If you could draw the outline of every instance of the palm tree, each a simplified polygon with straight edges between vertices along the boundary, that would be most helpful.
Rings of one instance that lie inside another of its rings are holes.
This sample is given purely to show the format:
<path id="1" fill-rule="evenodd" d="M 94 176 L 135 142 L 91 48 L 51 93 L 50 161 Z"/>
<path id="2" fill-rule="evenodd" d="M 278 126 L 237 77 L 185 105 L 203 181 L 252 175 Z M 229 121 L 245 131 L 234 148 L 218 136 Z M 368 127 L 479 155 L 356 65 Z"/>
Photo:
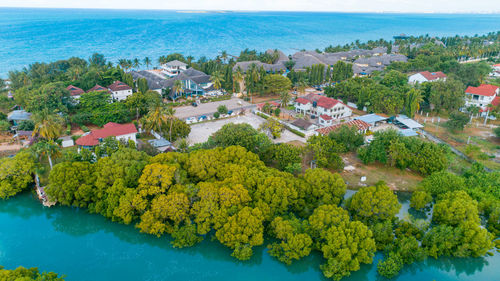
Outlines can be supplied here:
<path id="1" fill-rule="evenodd" d="M 233 92 L 235 92 L 235 88 L 236 88 L 235 84 L 238 83 L 240 90 L 241 93 L 242 91 L 241 83 L 243 80 L 243 74 L 240 67 L 238 67 L 236 71 L 236 72 L 233 73 Z"/>
<path id="2" fill-rule="evenodd" d="M 228 58 L 227 50 L 226 52 L 225 50 L 221 52 L 221 58 L 224 62 L 225 64 Z"/>
<path id="3" fill-rule="evenodd" d="M 215 89 L 218 90 L 222 87 L 222 82 L 224 82 L 224 79 L 222 73 L 219 71 L 215 71 L 210 78 L 210 79 L 212 82 Z"/>
<path id="4" fill-rule="evenodd" d="M 422 96 L 421 91 L 414 89 L 412 89 L 407 93 L 406 98 L 405 106 L 406 108 L 406 112 L 409 117 L 412 118 L 419 109 L 420 104 L 423 100 Z"/>
<path id="5" fill-rule="evenodd" d="M 119 58 L 118 63 L 122 69 L 125 69 L 127 64 L 127 59 L 120 59 Z"/>
<path id="6" fill-rule="evenodd" d="M 184 86 L 182 82 L 183 81 L 177 80 L 176 80 L 173 85 L 172 88 L 173 92 L 174 90 L 175 96 L 178 96 L 178 94 L 183 92 L 183 88 Z"/>
<path id="7" fill-rule="evenodd" d="M 134 58 L 132 65 L 135 69 L 138 69 L 141 64 L 139 59 L 138 58 Z"/>
<path id="8" fill-rule="evenodd" d="M 60 156 L 61 154 L 61 150 L 58 144 L 52 140 L 48 141 L 44 141 L 38 142 L 30 148 L 31 152 L 36 156 L 34 157 L 38 158 L 40 162 L 42 158 L 45 155 L 47 155 L 48 160 L 51 171 L 53 167 L 52 157 L 53 158 L 55 158 Z"/>
<path id="9" fill-rule="evenodd" d="M 149 66 L 151 63 L 151 61 L 149 57 L 145 57 L 143 61 L 143 62 L 146 66 L 146 68 L 149 68 Z"/>
<path id="10" fill-rule="evenodd" d="M 172 140 L 172 129 L 175 117 L 175 110 L 171 107 L 166 108 L 162 106 L 157 106 L 144 117 L 141 121 L 142 127 L 143 125 L 144 130 L 149 131 L 153 130 L 158 133 L 163 134 L 168 125 L 169 129 L 169 140 Z"/>
<path id="11" fill-rule="evenodd" d="M 290 101 L 291 100 L 291 96 L 289 92 L 288 91 L 284 91 L 280 94 L 281 106 L 282 107 L 286 107 Z"/>
<path id="12" fill-rule="evenodd" d="M 194 59 L 194 57 L 190 55 L 186 57 L 187 63 L 190 67 L 191 66 Z"/>
<path id="13" fill-rule="evenodd" d="M 38 136 L 47 140 L 51 140 L 55 139 L 59 137 L 61 133 L 62 123 L 61 117 L 57 115 L 50 115 L 47 111 L 42 111 L 39 115 L 33 116 L 36 124 L 32 136 Z"/>

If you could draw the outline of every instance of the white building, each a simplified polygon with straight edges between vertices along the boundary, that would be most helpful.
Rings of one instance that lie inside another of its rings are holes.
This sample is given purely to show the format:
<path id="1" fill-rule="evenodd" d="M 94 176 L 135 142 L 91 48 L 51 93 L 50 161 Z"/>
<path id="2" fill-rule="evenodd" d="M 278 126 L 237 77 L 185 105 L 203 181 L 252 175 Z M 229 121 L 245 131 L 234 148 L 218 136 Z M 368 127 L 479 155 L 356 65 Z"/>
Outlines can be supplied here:
<path id="1" fill-rule="evenodd" d="M 334 120 L 343 119 L 352 116 L 352 110 L 346 105 L 336 99 L 330 98 L 315 94 L 310 94 L 305 96 L 297 98 L 295 102 L 295 111 L 302 114 L 307 115 L 313 115 L 319 118 L 319 124 L 322 125 L 327 126 L 332 124 Z"/>
<path id="2" fill-rule="evenodd" d="M 429 82 L 442 81 L 446 81 L 447 76 L 442 72 L 435 72 L 423 71 L 409 76 L 408 83 L 413 84 L 418 83 Z"/>
<path id="3" fill-rule="evenodd" d="M 483 110 L 490 104 L 492 103 L 495 98 L 499 95 L 499 87 L 497 86 L 485 84 L 482 84 L 478 87 L 474 87 L 470 86 L 466 89 L 465 106 L 466 108 L 470 106 L 474 106 L 478 107 Z"/>
<path id="4" fill-rule="evenodd" d="M 171 61 L 161 65 L 162 71 L 165 74 L 170 77 L 172 77 L 176 76 L 183 71 L 185 71 L 187 68 L 187 64 L 183 62 L 176 60 L 172 60 L 174 61 Z"/>
<path id="5" fill-rule="evenodd" d="M 115 81 L 114 83 L 108 86 L 109 91 L 111 92 L 112 98 L 115 101 L 120 101 L 125 100 L 128 96 L 132 95 L 132 88 L 128 85 L 120 81 Z"/>

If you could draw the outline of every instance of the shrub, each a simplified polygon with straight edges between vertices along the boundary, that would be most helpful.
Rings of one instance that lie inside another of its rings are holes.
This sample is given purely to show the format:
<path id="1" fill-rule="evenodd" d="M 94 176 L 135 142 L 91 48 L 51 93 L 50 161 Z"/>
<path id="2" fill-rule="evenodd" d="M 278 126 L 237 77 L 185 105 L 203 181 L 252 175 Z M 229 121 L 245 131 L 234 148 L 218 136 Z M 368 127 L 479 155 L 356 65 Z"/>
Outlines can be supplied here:
<path id="1" fill-rule="evenodd" d="M 220 113 L 219 112 L 215 112 L 213 115 L 214 118 L 219 118 L 220 117 Z"/>

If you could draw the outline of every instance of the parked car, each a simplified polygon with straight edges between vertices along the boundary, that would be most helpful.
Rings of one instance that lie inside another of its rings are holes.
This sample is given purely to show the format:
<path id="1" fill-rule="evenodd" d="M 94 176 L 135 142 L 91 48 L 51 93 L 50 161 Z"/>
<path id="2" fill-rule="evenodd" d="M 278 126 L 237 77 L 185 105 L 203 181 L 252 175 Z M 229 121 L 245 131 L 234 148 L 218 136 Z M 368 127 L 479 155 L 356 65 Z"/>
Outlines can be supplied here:
<path id="1" fill-rule="evenodd" d="M 227 112 L 227 115 L 231 115 L 233 112 L 234 111 L 230 110 Z"/>
<path id="2" fill-rule="evenodd" d="M 199 117 L 198 120 L 201 121 L 208 119 L 207 118 L 207 116 L 203 115 Z"/>
<path id="3" fill-rule="evenodd" d="M 199 105 L 195 102 L 194 101 L 191 105 L 194 107 L 197 107 Z"/>

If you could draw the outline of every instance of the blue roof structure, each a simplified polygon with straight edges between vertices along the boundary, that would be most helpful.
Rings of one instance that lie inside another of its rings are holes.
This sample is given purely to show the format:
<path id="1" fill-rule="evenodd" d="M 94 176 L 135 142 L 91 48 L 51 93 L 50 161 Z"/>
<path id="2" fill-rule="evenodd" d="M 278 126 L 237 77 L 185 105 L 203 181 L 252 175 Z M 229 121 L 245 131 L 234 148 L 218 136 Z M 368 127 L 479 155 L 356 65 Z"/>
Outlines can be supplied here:
<path id="1" fill-rule="evenodd" d="M 156 139 L 148 140 L 148 144 L 149 142 L 153 147 L 157 148 L 160 147 L 171 146 L 171 144 L 168 140 L 161 138 L 163 139 Z"/>
<path id="2" fill-rule="evenodd" d="M 32 114 L 23 110 L 14 110 L 8 114 L 8 120 L 11 121 L 18 121 L 29 120 Z"/>
<path id="3" fill-rule="evenodd" d="M 412 119 L 409 118 L 405 115 L 400 115 L 395 118 L 396 121 L 410 129 L 423 128 L 421 127 L 425 127 Z"/>
<path id="4" fill-rule="evenodd" d="M 369 114 L 365 115 L 353 118 L 356 120 L 360 120 L 372 125 L 373 125 L 377 122 L 384 121 L 388 119 L 388 118 L 375 114 Z"/>

